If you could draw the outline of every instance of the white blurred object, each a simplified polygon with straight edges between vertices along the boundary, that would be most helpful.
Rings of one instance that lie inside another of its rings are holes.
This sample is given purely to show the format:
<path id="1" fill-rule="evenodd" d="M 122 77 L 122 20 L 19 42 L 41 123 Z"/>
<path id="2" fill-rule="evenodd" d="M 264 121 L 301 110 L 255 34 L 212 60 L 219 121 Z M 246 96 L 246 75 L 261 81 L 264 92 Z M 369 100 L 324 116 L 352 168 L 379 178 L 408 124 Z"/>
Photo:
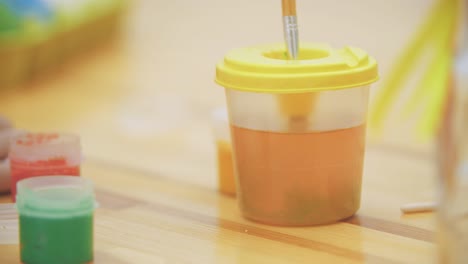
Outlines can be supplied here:
<path id="1" fill-rule="evenodd" d="M 216 140 L 224 140 L 229 142 L 231 141 L 230 136 L 230 129 L 227 110 L 226 108 L 218 108 L 212 111 L 211 120 L 214 135 Z"/>
<path id="2" fill-rule="evenodd" d="M 12 202 L 8 204 L 0 204 L 0 245 L 13 244 L 18 244 L 19 242 L 18 215 L 15 206 Z"/>
<path id="3" fill-rule="evenodd" d="M 417 202 L 415 203 L 411 203 L 405 204 L 400 207 L 401 211 L 406 214 L 412 213 L 431 212 L 435 210 L 437 206 L 438 205 L 434 202 Z"/>

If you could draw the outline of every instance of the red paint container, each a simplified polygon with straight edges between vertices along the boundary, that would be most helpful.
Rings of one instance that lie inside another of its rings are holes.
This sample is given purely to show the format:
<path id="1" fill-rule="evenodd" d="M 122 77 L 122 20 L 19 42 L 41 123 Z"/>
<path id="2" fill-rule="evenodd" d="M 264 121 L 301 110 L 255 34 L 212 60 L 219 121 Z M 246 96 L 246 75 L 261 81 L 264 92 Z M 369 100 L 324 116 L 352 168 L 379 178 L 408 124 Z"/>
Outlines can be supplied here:
<path id="1" fill-rule="evenodd" d="M 9 155 L 11 171 L 11 197 L 14 202 L 16 199 L 16 189 L 17 183 L 23 179 L 39 176 L 54 175 L 80 176 L 81 152 L 80 140 L 78 136 L 66 134 L 52 133 L 26 133 L 14 138 L 11 142 Z"/>

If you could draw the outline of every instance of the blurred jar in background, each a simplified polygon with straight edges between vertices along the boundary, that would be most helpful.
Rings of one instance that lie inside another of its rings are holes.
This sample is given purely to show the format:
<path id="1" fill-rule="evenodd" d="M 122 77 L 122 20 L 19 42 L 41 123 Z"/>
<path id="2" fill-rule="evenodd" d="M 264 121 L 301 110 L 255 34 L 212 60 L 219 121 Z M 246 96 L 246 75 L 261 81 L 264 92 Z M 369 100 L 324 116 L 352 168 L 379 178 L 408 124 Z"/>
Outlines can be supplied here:
<path id="1" fill-rule="evenodd" d="M 212 123 L 216 147 L 217 164 L 218 182 L 218 189 L 221 193 L 232 196 L 236 196 L 236 182 L 234 174 L 234 167 L 233 162 L 232 147 L 228 117 L 227 108 L 220 108 L 212 111 Z"/>
<path id="2" fill-rule="evenodd" d="M 440 263 L 467 263 L 468 259 L 468 34 L 467 30 L 468 20 L 468 1 L 465 0 L 465 5 L 464 24 L 464 39 L 461 50 L 455 58 L 453 76 L 451 84 L 449 97 L 439 143 L 439 181 L 440 189 L 438 217 L 439 223 L 438 241 L 440 246 L 439 259 Z"/>

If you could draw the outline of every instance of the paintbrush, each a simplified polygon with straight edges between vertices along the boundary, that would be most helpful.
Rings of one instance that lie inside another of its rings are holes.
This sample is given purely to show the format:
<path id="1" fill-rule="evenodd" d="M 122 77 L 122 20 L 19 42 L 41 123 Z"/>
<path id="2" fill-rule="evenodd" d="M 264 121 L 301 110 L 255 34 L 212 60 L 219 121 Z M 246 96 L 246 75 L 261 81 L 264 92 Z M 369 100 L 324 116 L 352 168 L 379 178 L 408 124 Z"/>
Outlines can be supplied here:
<path id="1" fill-rule="evenodd" d="M 283 114 L 285 114 L 288 119 L 288 130 L 291 132 L 305 132 L 308 127 L 308 116 L 314 104 L 315 100 L 315 93 L 310 93 L 306 94 L 285 94 L 279 95 L 279 99 L 280 109 Z M 299 58 L 299 38 L 296 8 L 296 0 L 282 0 L 283 29 L 288 59 L 295 60 Z"/>
<path id="2" fill-rule="evenodd" d="M 299 40 L 297 19 L 296 8 L 296 0 L 282 0 L 282 6 L 283 24 L 284 36 L 286 44 L 289 59 L 297 59 L 299 52 Z"/>

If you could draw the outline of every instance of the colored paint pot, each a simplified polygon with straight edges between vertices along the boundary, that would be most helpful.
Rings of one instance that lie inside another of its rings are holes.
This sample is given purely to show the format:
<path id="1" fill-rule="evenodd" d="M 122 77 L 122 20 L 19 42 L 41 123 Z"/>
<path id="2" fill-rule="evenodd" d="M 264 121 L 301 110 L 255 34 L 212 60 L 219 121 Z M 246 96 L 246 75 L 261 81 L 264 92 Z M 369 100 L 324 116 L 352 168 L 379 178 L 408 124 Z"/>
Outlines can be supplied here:
<path id="1" fill-rule="evenodd" d="M 20 248 L 21 261 L 26 264 L 32 263 L 39 264 L 77 264 L 88 263 L 93 260 L 93 213 L 95 206 L 95 202 L 92 184 L 90 180 L 81 177 L 65 176 L 43 176 L 23 180 L 18 183 L 17 208 L 19 214 Z"/>
<path id="2" fill-rule="evenodd" d="M 9 155 L 11 171 L 11 193 L 13 201 L 15 201 L 16 195 L 16 186 L 18 181 L 32 177 L 51 175 L 63 175 L 80 176 L 81 151 L 80 140 L 78 136 L 72 135 L 53 133 L 24 133 L 12 139 L 10 146 L 10 150 Z"/>
<path id="3" fill-rule="evenodd" d="M 213 131 L 216 147 L 217 166 L 218 180 L 218 189 L 221 193 L 233 196 L 237 195 L 236 194 L 236 185 L 235 181 L 233 164 L 232 155 L 232 150 L 227 112 L 226 108 L 220 108 L 213 111 L 212 116 L 212 123 Z"/>

